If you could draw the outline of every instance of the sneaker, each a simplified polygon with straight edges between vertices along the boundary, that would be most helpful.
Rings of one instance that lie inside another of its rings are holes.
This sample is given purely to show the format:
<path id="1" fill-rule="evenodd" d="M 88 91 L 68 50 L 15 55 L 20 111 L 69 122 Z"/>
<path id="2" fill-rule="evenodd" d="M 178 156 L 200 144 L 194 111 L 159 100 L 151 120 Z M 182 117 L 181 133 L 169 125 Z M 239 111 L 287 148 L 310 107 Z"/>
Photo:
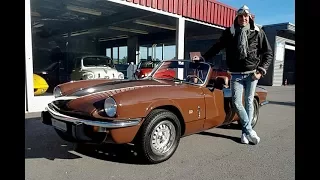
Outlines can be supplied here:
<path id="1" fill-rule="evenodd" d="M 249 142 L 249 140 L 248 140 L 246 135 L 244 132 L 241 137 L 241 143 L 246 144 L 250 143 Z"/>
<path id="2" fill-rule="evenodd" d="M 258 144 L 260 141 L 260 139 L 255 131 L 254 131 L 250 132 L 250 133 L 247 137 L 249 141 L 250 141 L 254 144 Z"/>

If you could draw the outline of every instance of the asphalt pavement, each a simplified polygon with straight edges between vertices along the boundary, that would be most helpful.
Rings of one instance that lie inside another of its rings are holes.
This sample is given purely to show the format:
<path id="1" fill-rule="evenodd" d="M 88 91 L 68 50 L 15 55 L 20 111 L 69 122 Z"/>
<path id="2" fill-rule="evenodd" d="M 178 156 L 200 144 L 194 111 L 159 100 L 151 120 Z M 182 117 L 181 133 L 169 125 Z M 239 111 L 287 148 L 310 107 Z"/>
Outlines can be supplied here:
<path id="1" fill-rule="evenodd" d="M 168 160 L 162 163 L 153 165 L 147 165 L 141 164 L 130 146 L 117 146 L 111 145 L 100 147 L 93 146 L 91 151 L 83 152 L 76 151 L 74 145 L 61 140 L 52 128 L 41 123 L 38 113 L 28 114 L 25 120 L 25 179 L 28 180 L 181 180 L 268 180 L 272 179 L 281 180 L 295 180 L 295 86 L 267 87 L 269 104 L 261 108 L 259 122 L 255 128 L 262 141 L 257 145 L 245 145 L 240 143 L 240 135 L 241 131 L 235 126 L 217 128 L 182 138 L 179 147 L 173 156 Z"/>

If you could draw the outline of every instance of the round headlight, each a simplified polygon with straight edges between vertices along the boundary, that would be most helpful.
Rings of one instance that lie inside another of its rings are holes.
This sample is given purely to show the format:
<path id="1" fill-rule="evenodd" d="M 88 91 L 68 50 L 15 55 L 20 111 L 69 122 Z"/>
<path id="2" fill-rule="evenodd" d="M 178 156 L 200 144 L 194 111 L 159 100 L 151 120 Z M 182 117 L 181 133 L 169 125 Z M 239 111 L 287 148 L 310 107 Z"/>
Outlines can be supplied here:
<path id="1" fill-rule="evenodd" d="M 117 105 L 115 101 L 112 97 L 110 97 L 106 99 L 104 103 L 104 109 L 106 114 L 110 117 L 114 117 L 116 115 L 117 109 Z"/>
<path id="2" fill-rule="evenodd" d="M 53 91 L 53 94 L 55 98 L 62 96 L 62 92 L 60 88 L 57 86 L 56 86 Z"/>
<path id="3" fill-rule="evenodd" d="M 120 72 L 118 76 L 119 79 L 124 79 L 124 74 Z"/>
<path id="4" fill-rule="evenodd" d="M 94 79 L 94 73 L 90 72 L 86 72 L 82 74 L 84 80 L 85 79 Z"/>

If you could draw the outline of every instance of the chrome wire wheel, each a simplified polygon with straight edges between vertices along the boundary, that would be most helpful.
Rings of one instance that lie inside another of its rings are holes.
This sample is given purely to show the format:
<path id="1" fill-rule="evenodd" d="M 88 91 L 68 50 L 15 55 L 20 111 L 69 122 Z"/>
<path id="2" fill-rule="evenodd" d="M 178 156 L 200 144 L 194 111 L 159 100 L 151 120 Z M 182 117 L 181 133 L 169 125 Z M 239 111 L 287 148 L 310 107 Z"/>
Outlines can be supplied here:
<path id="1" fill-rule="evenodd" d="M 150 142 L 152 152 L 158 155 L 162 155 L 169 151 L 174 143 L 176 136 L 176 129 L 172 122 L 167 120 L 160 122 L 153 130 L 151 134 L 151 140 Z"/>
<path id="2" fill-rule="evenodd" d="M 253 127 L 254 127 L 257 121 L 258 117 L 258 115 L 256 111 L 257 111 L 256 106 L 254 106 L 254 111 L 253 118 L 251 124 Z"/>

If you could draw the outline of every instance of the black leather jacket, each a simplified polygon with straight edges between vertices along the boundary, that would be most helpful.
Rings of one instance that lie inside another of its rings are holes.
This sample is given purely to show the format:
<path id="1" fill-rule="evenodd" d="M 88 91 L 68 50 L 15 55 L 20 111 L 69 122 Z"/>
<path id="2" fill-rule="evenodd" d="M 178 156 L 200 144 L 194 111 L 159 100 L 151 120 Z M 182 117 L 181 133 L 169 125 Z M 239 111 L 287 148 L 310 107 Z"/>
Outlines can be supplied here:
<path id="1" fill-rule="evenodd" d="M 204 54 L 201 56 L 205 59 L 209 59 L 219 53 L 222 49 L 226 49 L 226 61 L 228 68 L 230 72 L 243 72 L 255 70 L 261 71 L 262 75 L 265 75 L 268 68 L 273 59 L 273 52 L 271 48 L 265 33 L 261 28 L 257 26 L 251 20 L 250 25 L 251 30 L 248 37 L 248 46 L 249 44 L 248 53 L 248 57 L 245 59 L 239 59 L 239 54 L 237 46 L 237 38 L 235 34 L 234 25 L 228 28 L 223 31 L 222 35 L 216 44 L 215 44 Z"/>

